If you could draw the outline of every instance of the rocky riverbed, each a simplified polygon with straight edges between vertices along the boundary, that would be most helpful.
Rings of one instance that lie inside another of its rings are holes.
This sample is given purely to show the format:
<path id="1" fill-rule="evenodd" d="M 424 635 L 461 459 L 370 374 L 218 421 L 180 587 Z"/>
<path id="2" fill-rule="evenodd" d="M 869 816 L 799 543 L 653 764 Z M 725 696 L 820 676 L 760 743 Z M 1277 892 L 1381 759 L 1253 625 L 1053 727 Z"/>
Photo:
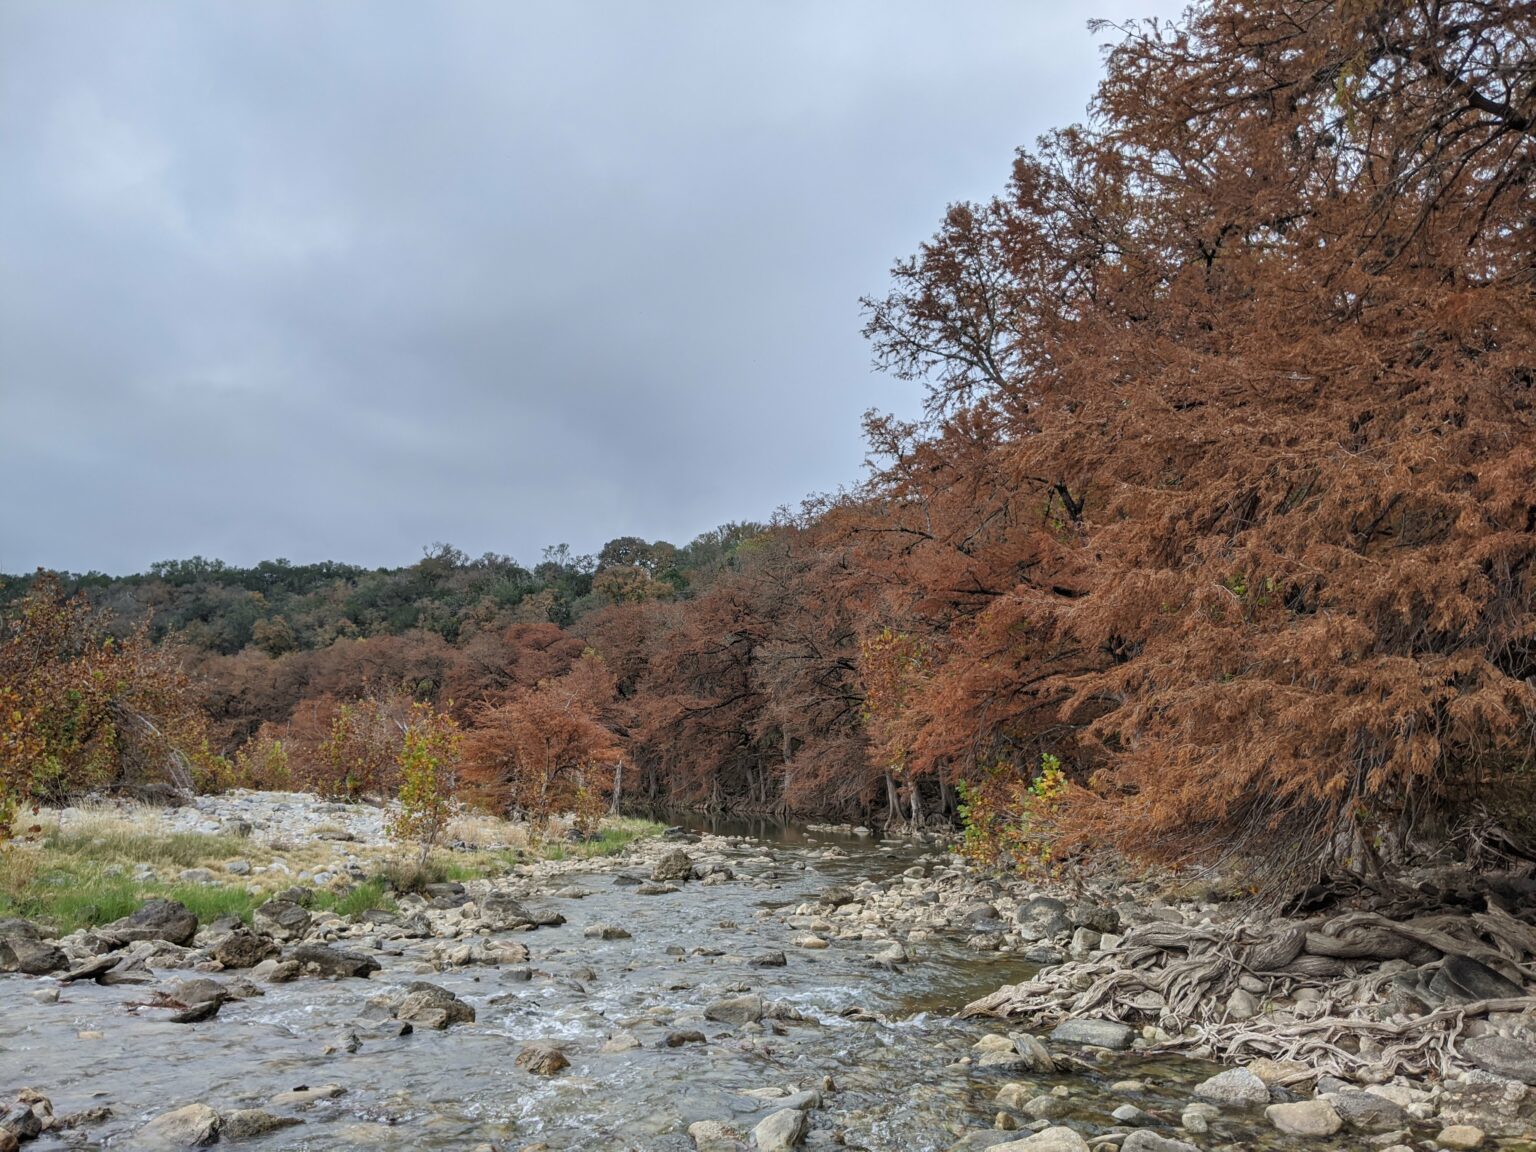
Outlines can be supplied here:
<path id="1" fill-rule="evenodd" d="M 314 884 L 345 885 L 383 846 L 378 812 L 248 794 L 203 801 L 168 817 L 186 831 L 222 832 L 237 824 L 258 846 L 345 835 L 256 911 L 251 922 L 197 923 L 173 903 L 152 903 L 121 922 L 55 940 L 25 923 L 0 923 L 0 997 L 0 1152 L 10 1136 L 31 1148 L 181 1148 L 235 1142 L 258 1148 L 641 1149 L 843 1147 L 873 1150 L 1001 1149 L 1005 1152 L 1188 1152 L 1192 1149 L 1530 1149 L 1531 1090 L 1518 1077 L 1474 1069 L 1453 1082 L 1346 1083 L 1279 1060 L 1234 1069 L 1159 1052 L 1157 1031 L 1084 1016 L 1033 1031 L 1005 1021 L 956 1018 L 958 1009 L 1004 985 L 1027 986 L 1041 968 L 1103 954 L 1140 923 L 1219 919 L 1221 906 L 1195 899 L 1171 905 L 1109 892 L 1072 900 L 1044 897 L 1023 881 L 985 878 L 936 846 L 828 828 L 775 838 L 684 831 L 634 845 L 619 858 L 528 862 L 497 878 L 441 885 L 352 919 L 312 908 Z M 1511 1046 L 1527 1042 L 1530 1013 L 1502 1024 Z"/>

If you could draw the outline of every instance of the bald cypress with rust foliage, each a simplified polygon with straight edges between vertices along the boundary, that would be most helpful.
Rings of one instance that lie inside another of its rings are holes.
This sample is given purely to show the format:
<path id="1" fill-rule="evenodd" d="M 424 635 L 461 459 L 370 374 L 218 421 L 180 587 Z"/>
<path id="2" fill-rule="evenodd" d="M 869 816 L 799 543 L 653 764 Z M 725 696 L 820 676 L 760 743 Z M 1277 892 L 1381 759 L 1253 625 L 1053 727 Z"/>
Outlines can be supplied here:
<path id="1" fill-rule="evenodd" d="M 991 691 L 1013 701 L 1015 738 L 1050 723 L 1063 724 L 1079 781 L 1058 819 L 1077 844 L 1109 839 L 1135 855 L 1168 861 L 1209 860 L 1237 850 L 1281 872 L 1326 857 L 1362 861 L 1531 816 L 1536 618 L 1536 300 L 1533 296 L 1536 5 L 1215 0 L 1177 24 L 1121 28 L 1087 125 L 1056 133 L 1019 158 L 1007 193 L 986 205 L 956 207 L 920 256 L 897 267 L 894 292 L 871 305 L 869 331 L 886 367 L 930 382 L 930 449 L 979 411 L 999 425 L 993 455 L 1040 509 L 1034 553 L 976 615 L 932 691 L 969 707 L 938 725 L 970 726 L 976 666 L 1020 656 Z"/>

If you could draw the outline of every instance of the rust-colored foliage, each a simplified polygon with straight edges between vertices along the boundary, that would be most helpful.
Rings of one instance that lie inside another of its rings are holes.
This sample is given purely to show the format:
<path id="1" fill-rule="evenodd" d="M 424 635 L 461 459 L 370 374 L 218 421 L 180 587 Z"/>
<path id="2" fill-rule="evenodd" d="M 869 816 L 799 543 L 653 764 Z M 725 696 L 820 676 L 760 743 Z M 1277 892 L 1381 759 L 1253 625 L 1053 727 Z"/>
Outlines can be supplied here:
<path id="1" fill-rule="evenodd" d="M 1017 162 L 1008 194 L 986 205 L 957 207 L 918 258 L 897 267 L 894 293 L 871 305 L 869 330 L 887 367 L 930 381 L 933 450 L 979 417 L 997 425 L 997 466 L 1041 512 L 1039 527 L 1013 533 L 1025 562 L 953 636 L 956 651 L 934 685 L 975 720 L 975 693 L 1048 703 L 1059 751 L 1075 756 L 1081 773 L 1062 825 L 1082 843 L 1109 838 L 1137 855 L 1176 860 L 1248 848 L 1278 866 L 1399 846 L 1493 796 L 1530 797 L 1536 458 L 1531 234 L 1536 13 L 1528 4 L 1460 3 L 1427 6 L 1221 0 L 1195 9 L 1185 25 L 1132 27 L 1109 54 L 1092 127 L 1059 132 Z M 1023 715 L 998 740 L 1030 741 L 1044 720 Z"/>
<path id="2" fill-rule="evenodd" d="M 483 707 L 464 743 L 463 779 L 473 795 L 499 811 L 520 813 L 540 825 L 556 814 L 574 814 L 579 832 L 590 834 L 607 808 L 614 772 L 624 754 L 614 734 L 603 722 L 614 706 L 614 680 L 595 651 L 587 651 L 568 673 L 513 692 L 505 702 Z"/>
<path id="3" fill-rule="evenodd" d="M 305 785 L 321 795 L 347 800 L 391 794 L 398 788 L 400 755 L 414 715 L 410 698 L 401 693 L 380 696 L 369 694 L 357 700 L 334 703 L 329 710 L 328 726 L 323 738 L 309 746 L 299 766 Z"/>
<path id="4" fill-rule="evenodd" d="M 56 578 L 41 573 L 17 608 L 0 643 L 0 837 L 8 830 L 10 805 L 30 801 L 54 802 L 87 790 L 153 782 L 173 782 L 189 789 L 209 762 L 203 714 L 174 648 L 151 646 L 143 627 L 121 640 L 101 636 L 84 596 L 65 597 Z"/>

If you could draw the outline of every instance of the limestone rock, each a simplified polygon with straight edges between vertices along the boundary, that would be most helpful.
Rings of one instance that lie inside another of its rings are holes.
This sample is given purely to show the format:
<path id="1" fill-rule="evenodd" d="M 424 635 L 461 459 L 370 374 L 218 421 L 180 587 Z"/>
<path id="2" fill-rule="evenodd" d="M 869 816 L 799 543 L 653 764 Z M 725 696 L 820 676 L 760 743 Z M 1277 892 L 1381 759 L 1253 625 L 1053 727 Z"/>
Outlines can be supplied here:
<path id="1" fill-rule="evenodd" d="M 307 1108 L 322 1100 L 333 1099 L 345 1094 L 345 1087 L 333 1083 L 312 1087 L 300 1087 L 274 1096 L 270 1102 L 275 1107 Z"/>
<path id="2" fill-rule="evenodd" d="M 1034 1097 L 1024 1103 L 1019 1109 L 1032 1119 L 1048 1121 L 1062 1119 L 1072 1111 L 1072 1104 L 1065 1098 L 1049 1094 L 1042 1094 Z"/>
<path id="3" fill-rule="evenodd" d="M 293 949 L 286 958 L 297 962 L 301 971 L 308 972 L 327 977 L 346 978 L 367 978 L 371 973 L 379 970 L 380 966 L 378 962 L 369 957 L 319 944 L 303 944 Z"/>
<path id="4" fill-rule="evenodd" d="M 1074 1018 L 1064 1021 L 1053 1030 L 1050 1038 L 1059 1043 L 1069 1043 L 1095 1046 L 1113 1050 L 1124 1050 L 1130 1047 L 1136 1035 L 1135 1030 L 1127 1025 L 1112 1021 Z"/>
<path id="5" fill-rule="evenodd" d="M 1259 1002 L 1254 995 L 1238 987 L 1230 996 L 1227 1001 L 1227 1011 L 1230 1018 L 1239 1021 L 1245 1021 L 1253 1018 L 1259 1014 L 1260 1008 Z"/>
<path id="6" fill-rule="evenodd" d="M 694 862 L 687 852 L 680 848 L 671 850 L 661 857 L 652 870 L 651 881 L 658 884 L 685 881 L 692 877 Z"/>
<path id="7" fill-rule="evenodd" d="M 552 1045 L 539 1043 L 525 1046 L 518 1054 L 515 1060 L 516 1066 L 536 1075 L 545 1076 L 552 1076 L 569 1067 L 569 1062 L 564 1053 Z"/>
<path id="8" fill-rule="evenodd" d="M 1460 1044 L 1461 1053 L 1476 1066 L 1497 1075 L 1529 1085 L 1536 1085 L 1536 1043 L 1515 1037 L 1491 1035 L 1467 1039 Z"/>
<path id="9" fill-rule="evenodd" d="M 414 1026 L 442 1030 L 455 1023 L 473 1023 L 476 1018 L 475 1009 L 447 989 L 422 981 L 415 981 L 407 986 L 407 995 L 396 1008 L 394 1014 L 396 1019 Z"/>
<path id="10" fill-rule="evenodd" d="M 1055 1062 L 1043 1043 L 1030 1033 L 1016 1032 L 1009 1035 L 1015 1049 L 1030 1071 L 1039 1074 L 1052 1074 L 1057 1071 Z"/>
<path id="11" fill-rule="evenodd" d="M 255 930 L 279 941 L 288 942 L 302 939 L 312 923 L 311 914 L 298 903 L 280 899 L 273 899 L 255 909 L 252 915 L 252 923 Z"/>
<path id="12" fill-rule="evenodd" d="M 1265 1109 L 1266 1118 L 1281 1132 L 1291 1136 L 1320 1138 L 1335 1135 L 1342 1127 L 1344 1122 L 1331 1104 L 1325 1098 L 1289 1103 L 1272 1104 Z"/>
<path id="13" fill-rule="evenodd" d="M 761 1152 L 786 1152 L 800 1144 L 804 1137 L 808 1126 L 806 1113 L 800 1109 L 786 1108 L 772 1113 L 759 1123 L 752 1132 L 753 1145 Z"/>
<path id="14" fill-rule="evenodd" d="M 145 1125 L 139 1132 L 139 1140 L 149 1147 L 180 1148 L 193 1148 L 211 1145 L 220 1137 L 221 1119 L 216 1110 L 198 1102 L 158 1116 Z"/>
<path id="15" fill-rule="evenodd" d="M 1316 1079 L 1316 1072 L 1303 1062 L 1295 1060 L 1275 1060 L 1267 1058 L 1261 1058 L 1252 1061 L 1246 1065 L 1247 1069 L 1268 1086 L 1293 1087 Z"/>
<path id="16" fill-rule="evenodd" d="M 279 950 L 270 938 L 244 930 L 237 930 L 224 937 L 211 949 L 211 955 L 224 967 L 230 969 L 250 969 L 273 955 Z"/>
<path id="17" fill-rule="evenodd" d="M 699 1121 L 688 1126 L 688 1133 L 698 1152 L 732 1152 L 745 1147 L 741 1142 L 740 1133 L 719 1121 Z"/>
<path id="18" fill-rule="evenodd" d="M 1262 1080 L 1246 1068 L 1233 1068 L 1213 1076 L 1195 1087 L 1192 1093 L 1197 1097 L 1226 1107 L 1242 1107 L 1267 1104 L 1270 1098 L 1269 1090 Z"/>
<path id="19" fill-rule="evenodd" d="M 1053 939 L 1065 933 L 1070 926 L 1065 903 L 1055 898 L 1041 896 L 1033 898 L 1020 906 L 1015 916 L 1018 934 L 1027 941 L 1034 942 Z"/>
<path id="20" fill-rule="evenodd" d="M 22 936 L 0 939 L 0 972 L 17 972 L 30 975 L 43 975 L 68 969 L 69 959 L 62 950 L 47 942 Z"/>
<path id="21" fill-rule="evenodd" d="M 531 913 L 517 900 L 505 893 L 496 892 L 488 895 L 479 903 L 479 917 L 495 931 L 511 931 L 519 928 L 535 926 L 537 922 Z"/>
<path id="22" fill-rule="evenodd" d="M 253 1138 L 277 1130 L 302 1124 L 302 1118 L 290 1116 L 278 1116 L 260 1109 L 239 1109 L 223 1115 L 219 1136 L 221 1140 L 229 1141 Z"/>
<path id="23" fill-rule="evenodd" d="M 1052 1127 L 1021 1140 L 994 1145 L 993 1152 L 1090 1152 L 1089 1146 L 1082 1136 L 1073 1129 L 1065 1127 Z"/>
<path id="24" fill-rule="evenodd" d="M 156 899 L 148 901 L 130 915 L 103 927 L 100 934 L 125 942 L 145 940 L 163 940 L 182 947 L 191 947 L 198 928 L 198 918 L 179 902 L 172 900 Z"/>
<path id="25" fill-rule="evenodd" d="M 1195 1145 L 1182 1141 L 1158 1135 L 1142 1128 L 1129 1134 L 1120 1147 L 1120 1152 L 1200 1152 Z"/>
<path id="26" fill-rule="evenodd" d="M 1407 1127 L 1411 1118 L 1404 1109 L 1392 1101 L 1378 1094 L 1361 1091 L 1346 1090 L 1327 1094 L 1325 1097 L 1349 1128 L 1370 1131 L 1390 1131 Z"/>
<path id="27" fill-rule="evenodd" d="M 1436 1142 L 1441 1148 L 1459 1152 L 1471 1152 L 1481 1147 L 1486 1137 L 1481 1129 L 1468 1125 L 1453 1125 L 1442 1130 L 1436 1138 Z"/>
<path id="28" fill-rule="evenodd" d="M 739 1024 L 756 1022 L 762 1019 L 764 1008 L 762 997 L 753 993 L 719 1000 L 707 1005 L 703 1012 L 706 1019 L 719 1022 Z"/>
<path id="29" fill-rule="evenodd" d="M 1202 1102 L 1192 1102 L 1184 1108 L 1180 1120 L 1181 1127 L 1194 1134 L 1205 1134 L 1209 1128 L 1209 1122 L 1220 1115 L 1220 1109 L 1211 1104 Z"/>

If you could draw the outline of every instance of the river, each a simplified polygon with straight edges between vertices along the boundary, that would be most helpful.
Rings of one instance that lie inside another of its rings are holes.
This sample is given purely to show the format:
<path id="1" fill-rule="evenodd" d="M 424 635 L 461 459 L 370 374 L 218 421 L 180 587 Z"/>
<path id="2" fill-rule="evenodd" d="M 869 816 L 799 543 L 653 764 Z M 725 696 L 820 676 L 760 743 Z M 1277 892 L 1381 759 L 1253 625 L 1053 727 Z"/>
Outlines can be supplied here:
<path id="1" fill-rule="evenodd" d="M 744 1090 L 826 1086 L 808 1143 L 908 1152 L 951 1148 L 962 1133 L 992 1127 L 998 1085 L 1019 1076 L 966 1066 L 977 1037 L 998 1025 L 950 1019 L 953 1009 L 1031 971 L 1017 954 L 977 952 L 958 929 L 912 945 L 912 963 L 876 967 L 870 942 L 837 940 L 818 952 L 796 947 L 783 913 L 831 885 L 896 878 L 932 849 L 847 834 L 713 826 L 729 838 L 707 842 L 737 875 L 727 884 L 688 883 L 674 893 L 636 896 L 632 879 L 643 871 L 609 861 L 562 875 L 550 890 L 576 886 L 590 895 L 530 899 L 565 914 L 565 924 L 515 936 L 531 949 L 532 980 L 506 983 L 495 967 L 465 968 L 422 976 L 418 967 L 431 940 L 375 953 L 385 967 L 369 981 L 304 979 L 264 986 L 265 995 L 227 1004 L 215 1020 L 190 1027 L 132 1013 L 146 988 L 69 984 L 58 1003 L 41 1003 L 28 994 L 37 980 L 0 976 L 0 1088 L 28 1085 L 49 1095 L 60 1113 L 108 1104 L 113 1117 L 67 1138 L 74 1147 L 136 1148 L 134 1132 L 153 1116 L 194 1101 L 225 1109 L 268 1106 L 274 1095 L 303 1085 L 339 1084 L 345 1092 L 302 1113 L 305 1123 L 250 1142 L 263 1149 L 468 1149 L 487 1142 L 503 1148 L 687 1150 L 689 1123 L 714 1119 L 746 1132 L 774 1107 Z M 423 978 L 448 988 L 475 1007 L 476 1023 L 396 1037 L 378 1035 L 366 1017 L 378 984 Z M 1075 1112 L 1099 1117 L 1123 1101 L 1107 1085 L 1144 1072 L 1149 1085 L 1136 1104 L 1176 1118 L 1188 1084 L 1211 1070 L 1123 1057 L 1099 1076 L 1071 1075 Z M 804 1019 L 743 1027 L 706 1021 L 701 1010 L 712 1000 L 749 990 L 790 1007 Z M 572 1064 L 559 1076 L 539 1078 L 513 1065 L 515 1054 L 530 1040 L 558 1044 Z M 619 924 L 631 937 L 599 941 L 582 935 L 594 923 Z M 669 1033 L 701 1031 L 707 1040 L 667 1047 Z M 627 1033 L 641 1045 L 625 1051 L 604 1051 L 604 1044 Z M 754 967 L 752 957 L 785 952 L 783 967 Z M 350 1028 L 362 1039 L 355 1053 L 333 1046 Z M 64 1137 L 46 1135 L 31 1148 L 65 1147 Z M 1039 1077 L 1042 1093 L 1058 1081 Z"/>

